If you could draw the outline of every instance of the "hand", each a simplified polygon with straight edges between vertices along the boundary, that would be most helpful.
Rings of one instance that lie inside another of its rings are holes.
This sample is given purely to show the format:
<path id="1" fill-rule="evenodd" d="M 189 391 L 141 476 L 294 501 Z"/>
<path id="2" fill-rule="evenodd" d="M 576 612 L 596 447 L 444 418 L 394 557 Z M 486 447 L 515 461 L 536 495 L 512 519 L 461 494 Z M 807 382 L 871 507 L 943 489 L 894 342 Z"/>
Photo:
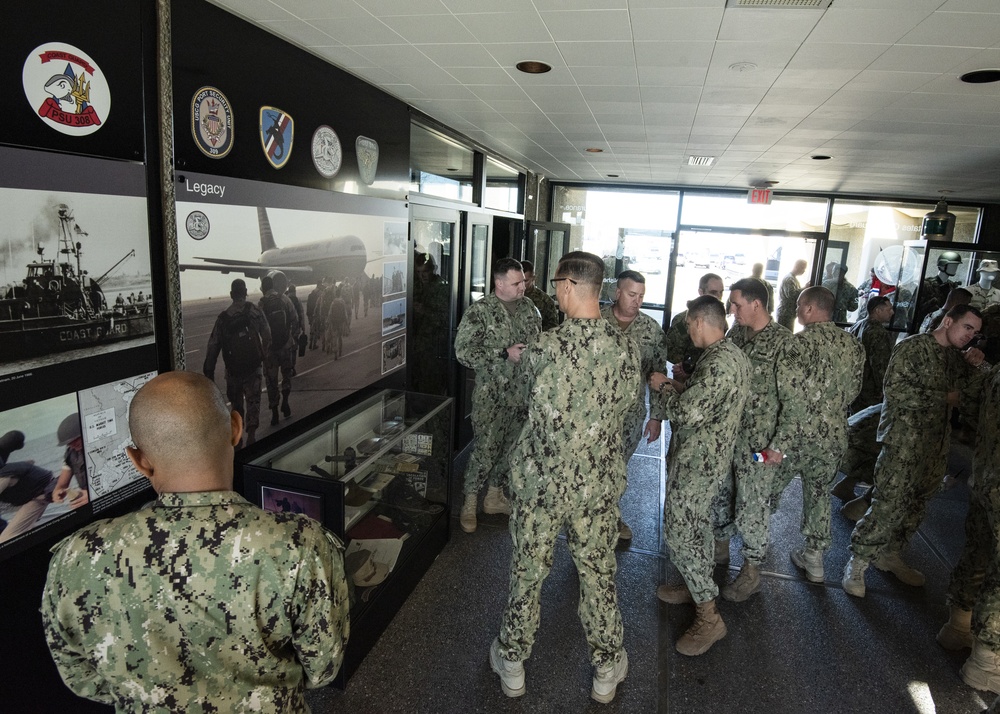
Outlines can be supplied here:
<path id="1" fill-rule="evenodd" d="M 972 366 L 977 367 L 984 361 L 985 355 L 982 350 L 975 348 L 969 348 L 962 353 L 966 362 Z"/>
<path id="2" fill-rule="evenodd" d="M 518 343 L 508 347 L 507 350 L 509 360 L 515 363 L 519 363 L 523 351 L 526 347 L 526 344 L 522 343 Z"/>
<path id="3" fill-rule="evenodd" d="M 646 425 L 643 435 L 647 437 L 647 443 L 651 443 L 659 438 L 661 431 L 661 420 L 657 419 L 650 419 Z"/>
<path id="4" fill-rule="evenodd" d="M 68 487 L 58 487 L 53 490 L 52 495 L 52 503 L 62 503 L 68 491 Z"/>
<path id="5" fill-rule="evenodd" d="M 681 381 L 685 381 L 689 376 L 684 369 L 682 361 L 671 366 L 671 371 L 674 379 Z"/>
<path id="6" fill-rule="evenodd" d="M 769 448 L 762 450 L 766 457 L 765 466 L 770 465 L 778 466 L 783 462 L 784 455 L 781 451 Z"/>
<path id="7" fill-rule="evenodd" d="M 69 503 L 70 509 L 75 509 L 88 503 L 89 501 L 89 492 L 85 489 L 80 489 L 79 494 L 74 497 Z"/>
<path id="8" fill-rule="evenodd" d="M 654 392 L 660 393 L 665 383 L 671 381 L 666 375 L 660 372 L 653 372 L 648 379 L 649 388 Z"/>

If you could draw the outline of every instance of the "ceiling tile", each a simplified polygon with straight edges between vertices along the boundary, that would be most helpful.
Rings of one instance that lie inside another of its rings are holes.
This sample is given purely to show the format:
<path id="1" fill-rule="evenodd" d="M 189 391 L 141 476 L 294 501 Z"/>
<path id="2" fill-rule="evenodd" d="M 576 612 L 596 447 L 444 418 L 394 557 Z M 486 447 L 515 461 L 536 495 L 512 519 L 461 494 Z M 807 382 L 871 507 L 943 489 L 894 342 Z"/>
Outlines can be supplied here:
<path id="1" fill-rule="evenodd" d="M 690 42 L 678 41 L 669 43 L 651 42 L 635 42 L 635 49 L 636 64 L 640 66 L 657 67 L 702 67 L 707 68 L 711 62 L 715 46 L 715 42 Z"/>
<path id="2" fill-rule="evenodd" d="M 636 69 L 631 67 L 574 67 L 570 71 L 577 84 L 582 86 L 589 85 L 623 85 L 638 86 L 639 79 Z"/>
<path id="3" fill-rule="evenodd" d="M 798 44 L 804 40 L 826 13 L 796 9 L 754 8 L 727 8 L 717 38 L 722 41 L 743 41 L 754 42 L 765 36 L 769 42 L 785 42 L 790 41 Z"/>
<path id="4" fill-rule="evenodd" d="M 315 28 L 347 46 L 366 45 L 389 45 L 406 43 L 405 39 L 379 20 L 370 16 L 366 17 L 357 17 L 341 18 L 333 20 L 327 19 L 319 19 L 311 20 L 310 24 Z"/>
<path id="5" fill-rule="evenodd" d="M 893 71 L 864 70 L 856 75 L 852 80 L 845 85 L 846 89 L 859 90 L 912 91 L 927 86 L 940 75 L 933 73 L 928 73 Z"/>
<path id="6" fill-rule="evenodd" d="M 542 61 L 556 68 L 564 68 L 565 64 L 556 44 L 552 42 L 512 42 L 510 43 L 493 43 L 485 45 L 486 50 L 492 55 L 501 66 L 512 67 L 521 61 L 530 60 Z"/>
<path id="7" fill-rule="evenodd" d="M 477 39 L 454 15 L 400 15 L 381 17 L 380 20 L 412 44 L 422 44 L 475 43 Z"/>
<path id="8" fill-rule="evenodd" d="M 283 20 L 281 21 L 272 21 L 261 23 L 262 27 L 272 33 L 283 38 L 297 41 L 299 45 L 308 48 L 332 46 L 342 44 L 330 36 L 301 20 Z"/>
<path id="9" fill-rule="evenodd" d="M 832 43 L 812 42 L 807 40 L 799 49 L 789 63 L 787 68 L 795 70 L 859 70 L 877 67 L 868 67 L 892 46 L 887 44 Z M 897 69 L 893 67 L 882 67 L 881 69 Z"/>
<path id="10" fill-rule="evenodd" d="M 536 11 L 521 12 L 461 14 L 456 16 L 478 41 L 484 43 L 525 43 L 550 41 L 552 39 Z"/>
<path id="11" fill-rule="evenodd" d="M 838 43 L 847 40 L 856 43 L 890 44 L 897 41 L 929 15 L 928 11 L 905 11 L 885 9 L 844 9 L 837 3 L 827 10 L 809 37 L 809 42 L 830 43 Z"/>
<path id="12" fill-rule="evenodd" d="M 541 12 L 540 15 L 552 38 L 558 42 L 565 41 L 611 41 L 632 39 L 632 31 L 629 22 L 629 13 L 625 10 L 581 10 L 575 11 Z"/>
<path id="13" fill-rule="evenodd" d="M 894 45 L 888 49 L 867 68 L 872 70 L 930 72 L 939 73 L 946 72 L 957 65 L 973 56 L 976 52 L 973 48 L 953 47 L 936 47 L 909 45 Z"/>
<path id="14" fill-rule="evenodd" d="M 723 14 L 723 7 L 714 8 L 634 9 L 630 10 L 632 33 L 636 41 L 669 42 L 673 40 L 714 42 L 717 38 Z"/>
<path id="15" fill-rule="evenodd" d="M 481 45 L 477 43 L 470 43 L 466 44 L 421 44 L 419 50 L 439 66 L 446 68 L 495 68 L 499 66 L 491 54 Z"/>
<path id="16" fill-rule="evenodd" d="M 941 46 L 960 44 L 961 46 L 982 48 L 993 47 L 1000 43 L 1000 14 L 935 12 L 900 40 L 900 43 L 929 46 Z"/>
<path id="17" fill-rule="evenodd" d="M 363 0 L 359 5 L 372 15 L 378 17 L 388 17 L 400 15 L 432 15 L 450 12 L 444 3 L 440 0 L 406 0 L 405 4 L 394 0 Z M 325 1 L 326 5 L 340 5 L 341 3 Z M 312 5 L 321 3 L 325 0 L 319 0 L 319 3 L 313 1 Z"/>
<path id="18" fill-rule="evenodd" d="M 557 45 L 566 63 L 571 69 L 580 66 L 616 66 L 635 67 L 635 57 L 632 42 L 558 42 Z"/>
<path id="19" fill-rule="evenodd" d="M 283 3 L 276 4 L 266 0 L 211 0 L 212 4 L 216 5 L 238 16 L 257 22 L 287 20 L 296 19 L 297 15 L 288 11 L 281 7 Z"/>
<path id="20" fill-rule="evenodd" d="M 637 68 L 640 86 L 702 86 L 707 76 L 707 68 L 667 67 L 648 67 L 640 66 Z"/>

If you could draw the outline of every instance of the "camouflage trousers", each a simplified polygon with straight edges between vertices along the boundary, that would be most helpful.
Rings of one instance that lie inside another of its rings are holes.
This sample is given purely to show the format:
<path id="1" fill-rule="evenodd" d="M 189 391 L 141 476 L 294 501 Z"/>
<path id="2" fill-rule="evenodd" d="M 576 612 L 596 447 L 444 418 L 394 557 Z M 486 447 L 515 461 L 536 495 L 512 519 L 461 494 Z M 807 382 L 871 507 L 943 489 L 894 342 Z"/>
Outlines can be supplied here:
<path id="1" fill-rule="evenodd" d="M 872 503 L 867 513 L 857 524 L 852 532 L 850 549 L 854 555 L 864 560 L 873 560 L 884 552 L 897 552 L 903 549 L 922 521 L 929 501 L 939 488 L 947 466 L 947 445 L 932 439 L 933 445 L 929 448 L 914 443 L 897 445 L 883 444 L 875 466 Z"/>
<path id="2" fill-rule="evenodd" d="M 774 494 L 778 492 L 785 477 L 783 473 L 784 467 L 753 462 L 750 454 L 742 455 L 738 454 L 733 463 L 733 478 L 735 494 L 732 507 L 734 525 L 720 535 L 720 528 L 716 532 L 717 537 L 730 537 L 738 531 L 743 541 L 742 553 L 746 561 L 758 566 L 764 563 L 769 540 L 770 517 L 776 505 Z"/>
<path id="3" fill-rule="evenodd" d="M 685 468 L 669 462 L 664 508 L 664 539 L 669 550 L 671 560 L 681 574 L 695 602 L 700 603 L 715 599 L 718 595 L 718 588 L 712 576 L 714 568 L 714 551 L 712 515 L 713 503 L 719 492 L 724 477 L 714 477 L 694 468 Z"/>
<path id="4" fill-rule="evenodd" d="M 802 485 L 803 510 L 800 528 L 807 548 L 824 551 L 832 545 L 831 526 L 831 502 L 830 489 L 837 478 L 840 453 L 823 448 L 807 448 L 798 451 L 782 463 L 770 502 L 768 517 L 776 508 L 782 494 L 796 474 L 800 476 Z"/>
<path id="5" fill-rule="evenodd" d="M 488 481 L 491 486 L 505 488 L 509 479 L 509 453 L 523 425 L 522 410 L 504 405 L 489 407 L 474 404 L 471 417 L 475 441 L 465 475 L 463 494 L 477 494 Z"/>
<path id="6" fill-rule="evenodd" d="M 255 431 L 259 425 L 262 377 L 259 367 L 255 372 L 245 376 L 226 375 L 226 394 L 232 409 L 240 414 L 244 422 L 244 428 L 248 431 Z"/>
<path id="7" fill-rule="evenodd" d="M 623 624 L 617 602 L 615 579 L 617 566 L 614 548 L 618 539 L 618 501 L 624 490 L 624 479 L 615 479 L 618 483 L 597 482 L 594 489 L 576 489 L 567 496 L 534 490 L 512 493 L 513 511 L 509 524 L 513 547 L 508 600 L 503 615 L 499 638 L 501 656 L 509 661 L 522 661 L 529 658 L 540 620 L 540 602 L 543 583 L 552 566 L 555 545 L 560 532 L 565 528 L 567 545 L 579 576 L 578 612 L 588 644 L 592 663 L 596 668 L 616 663 L 623 649 Z"/>
<path id="8" fill-rule="evenodd" d="M 647 411 L 644 402 L 626 412 L 623 429 L 623 447 L 624 459 L 626 466 L 637 449 L 642 439 L 643 429 L 646 419 Z"/>
<path id="9" fill-rule="evenodd" d="M 985 494 L 977 488 L 973 488 L 965 526 L 966 540 L 962 555 L 952 574 L 947 599 L 950 605 L 974 612 L 973 630 L 980 641 L 994 651 L 1000 651 L 1000 493 L 995 486 Z"/>
<path id="10" fill-rule="evenodd" d="M 280 396 L 287 400 L 291 390 L 291 374 L 292 366 L 291 351 L 289 347 L 276 352 L 268 352 L 264 361 L 264 374 L 266 382 L 269 409 L 276 409 L 279 405 L 279 369 L 281 378 L 280 385 Z"/>

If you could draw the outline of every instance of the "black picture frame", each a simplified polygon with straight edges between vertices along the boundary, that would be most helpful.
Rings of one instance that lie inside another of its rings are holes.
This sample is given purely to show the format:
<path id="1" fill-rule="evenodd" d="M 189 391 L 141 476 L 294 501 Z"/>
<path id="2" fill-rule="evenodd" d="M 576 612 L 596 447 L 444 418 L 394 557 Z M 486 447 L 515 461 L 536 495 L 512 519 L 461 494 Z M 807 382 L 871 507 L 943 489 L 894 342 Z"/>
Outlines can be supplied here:
<path id="1" fill-rule="evenodd" d="M 262 509 L 274 512 L 274 510 L 266 507 L 263 496 L 265 488 L 321 501 L 319 523 L 343 540 L 344 507 L 345 485 L 338 481 L 254 466 L 247 463 L 244 467 L 244 477 L 243 492 L 246 499 Z"/>

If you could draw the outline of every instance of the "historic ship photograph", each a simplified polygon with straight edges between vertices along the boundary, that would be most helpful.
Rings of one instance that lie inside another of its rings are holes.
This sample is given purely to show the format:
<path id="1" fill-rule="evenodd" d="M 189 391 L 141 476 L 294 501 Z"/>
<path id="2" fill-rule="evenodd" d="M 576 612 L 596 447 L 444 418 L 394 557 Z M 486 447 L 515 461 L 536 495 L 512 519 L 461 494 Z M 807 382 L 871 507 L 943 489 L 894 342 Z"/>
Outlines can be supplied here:
<path id="1" fill-rule="evenodd" d="M 55 212 L 55 223 L 46 215 L 46 224 L 55 226 L 53 236 L 33 236 L 34 258 L 27 263 L 25 277 L 19 282 L 9 283 L 0 288 L 0 363 L 31 359 L 86 347 L 108 345 L 153 335 L 153 313 L 148 272 L 130 276 L 119 274 L 128 263 L 136 258 L 136 250 L 122 241 L 123 252 L 113 264 L 96 266 L 87 262 L 89 234 L 77 223 L 72 209 L 63 202 L 45 210 Z M 95 275 L 91 270 L 96 267 L 103 271 Z M 140 271 L 148 270 L 148 264 L 140 267 Z"/>

